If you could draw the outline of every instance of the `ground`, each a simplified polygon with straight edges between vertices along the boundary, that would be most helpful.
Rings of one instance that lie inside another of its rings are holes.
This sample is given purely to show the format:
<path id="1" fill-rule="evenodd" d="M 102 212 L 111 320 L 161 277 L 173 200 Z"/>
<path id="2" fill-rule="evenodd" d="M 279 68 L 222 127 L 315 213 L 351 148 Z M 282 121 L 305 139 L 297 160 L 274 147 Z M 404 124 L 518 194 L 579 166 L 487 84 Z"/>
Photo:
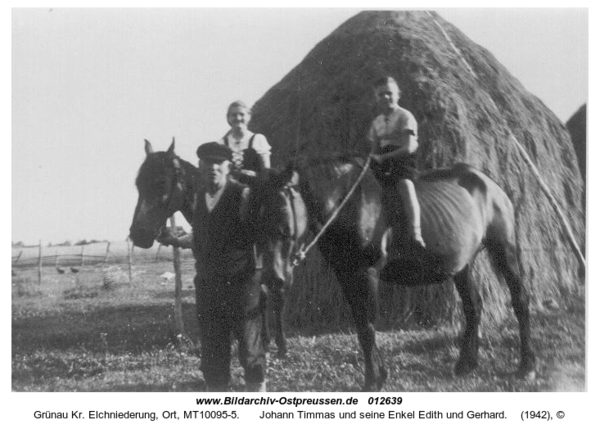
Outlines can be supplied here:
<path id="1" fill-rule="evenodd" d="M 133 270 L 130 284 L 127 266 L 85 267 L 78 273 L 60 275 L 52 268 L 44 269 L 42 285 L 38 284 L 37 268 L 18 270 L 12 284 L 12 390 L 35 392 L 60 391 L 162 391 L 203 391 L 204 383 L 199 369 L 198 334 L 194 318 L 194 294 L 191 288 L 191 273 L 184 277 L 183 303 L 186 337 L 178 336 L 173 318 L 173 281 L 161 278 L 162 274 L 173 269 L 169 261 L 140 265 Z M 512 316 L 503 325 L 482 330 L 479 368 L 472 375 L 455 377 L 452 370 L 458 356 L 458 328 L 447 326 L 403 330 L 389 329 L 378 333 L 378 343 L 385 357 L 389 375 L 383 390 L 390 392 L 423 391 L 455 392 L 460 391 L 585 391 L 585 319 L 583 298 L 575 298 L 571 301 L 533 310 L 532 324 L 533 340 L 539 363 L 536 381 L 515 380 L 511 374 L 517 369 L 518 339 L 516 322 Z M 268 362 L 269 391 L 323 391 L 344 392 L 360 390 L 363 382 L 363 358 L 352 327 L 339 330 L 288 331 L 289 351 L 286 358 L 277 358 L 274 344 Z M 241 392 L 244 388 L 241 369 L 234 358 L 232 390 Z"/>

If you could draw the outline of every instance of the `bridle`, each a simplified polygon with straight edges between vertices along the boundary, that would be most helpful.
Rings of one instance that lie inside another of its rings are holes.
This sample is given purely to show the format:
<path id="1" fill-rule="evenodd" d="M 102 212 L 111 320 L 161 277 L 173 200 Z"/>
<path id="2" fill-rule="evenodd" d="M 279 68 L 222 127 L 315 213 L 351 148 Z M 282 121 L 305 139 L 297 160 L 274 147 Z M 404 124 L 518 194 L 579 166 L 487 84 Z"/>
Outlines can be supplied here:
<path id="1" fill-rule="evenodd" d="M 174 197 L 176 191 L 184 192 L 184 185 L 182 169 L 181 165 L 178 158 L 172 157 L 172 162 L 175 174 L 175 179 L 172 184 L 171 188 L 168 194 L 168 198 L 166 204 L 166 209 L 165 209 L 167 213 L 173 213 L 179 209 L 177 207 L 173 207 L 175 198 Z M 155 239 L 161 235 L 166 225 L 162 225 L 157 231 L 155 235 Z"/>

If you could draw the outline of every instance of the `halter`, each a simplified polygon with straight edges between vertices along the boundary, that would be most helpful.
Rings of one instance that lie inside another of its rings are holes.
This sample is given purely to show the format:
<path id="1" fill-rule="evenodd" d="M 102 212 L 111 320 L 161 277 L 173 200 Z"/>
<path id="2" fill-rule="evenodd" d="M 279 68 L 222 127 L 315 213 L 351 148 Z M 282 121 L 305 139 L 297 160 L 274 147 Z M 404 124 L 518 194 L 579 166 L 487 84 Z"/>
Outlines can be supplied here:
<path id="1" fill-rule="evenodd" d="M 166 206 L 167 212 L 173 212 L 177 211 L 171 207 L 173 200 L 173 195 L 178 188 L 183 193 L 184 187 L 183 180 L 181 171 L 182 169 L 178 159 L 175 156 L 172 160 L 175 173 L 175 179 L 173 183 L 170 191 L 168 195 L 168 200 Z M 160 236 L 163 230 L 164 226 L 161 226 L 157 232 L 156 237 Z"/>
<path id="2" fill-rule="evenodd" d="M 371 158 L 369 155 L 360 174 L 340 204 L 336 208 L 330 217 L 313 239 L 307 246 L 301 245 L 299 251 L 294 255 L 293 266 L 298 266 L 306 257 L 307 252 L 313 247 L 331 224 L 337 217 L 342 208 L 343 208 L 353 194 L 366 173 L 370 165 Z M 293 220 L 296 222 L 295 215 Z"/>

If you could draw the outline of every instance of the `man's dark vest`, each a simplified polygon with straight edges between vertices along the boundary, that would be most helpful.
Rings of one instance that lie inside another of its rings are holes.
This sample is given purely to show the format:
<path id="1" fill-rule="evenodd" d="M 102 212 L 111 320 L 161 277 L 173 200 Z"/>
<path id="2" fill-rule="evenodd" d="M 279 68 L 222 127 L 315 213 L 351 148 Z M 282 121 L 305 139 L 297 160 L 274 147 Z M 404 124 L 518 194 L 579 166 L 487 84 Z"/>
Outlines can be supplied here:
<path id="1" fill-rule="evenodd" d="M 209 214 L 205 199 L 205 192 L 198 192 L 197 205 L 194 219 L 192 223 L 194 242 L 193 248 L 197 263 L 197 272 L 204 275 L 225 277 L 231 279 L 242 277 L 253 273 L 255 268 L 253 253 L 253 244 L 248 224 L 243 221 L 240 214 L 240 208 L 242 201 L 242 193 L 244 186 L 232 181 L 228 181 L 221 197 L 213 210 Z"/>

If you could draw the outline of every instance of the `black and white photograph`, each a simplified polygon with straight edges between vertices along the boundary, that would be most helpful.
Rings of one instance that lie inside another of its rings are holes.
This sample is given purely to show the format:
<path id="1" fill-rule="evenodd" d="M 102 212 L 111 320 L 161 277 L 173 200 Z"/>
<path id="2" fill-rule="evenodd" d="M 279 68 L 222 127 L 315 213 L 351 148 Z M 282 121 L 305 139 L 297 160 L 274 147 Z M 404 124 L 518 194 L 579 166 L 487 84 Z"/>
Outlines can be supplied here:
<path id="1" fill-rule="evenodd" d="M 186 393 L 202 399 L 211 395 L 354 394 L 372 391 L 391 399 L 412 393 L 588 392 L 588 325 L 589 251 L 586 178 L 589 87 L 589 11 L 588 7 L 536 8 L 402 8 L 401 4 L 385 8 L 26 7 L 11 8 L 11 205 L 10 387 L 11 393 Z M 63 409 L 42 406 L 39 417 L 23 416 L 23 421 L 55 420 Z M 261 411 L 251 419 L 290 418 Z M 152 420 L 142 411 L 135 419 Z"/>

